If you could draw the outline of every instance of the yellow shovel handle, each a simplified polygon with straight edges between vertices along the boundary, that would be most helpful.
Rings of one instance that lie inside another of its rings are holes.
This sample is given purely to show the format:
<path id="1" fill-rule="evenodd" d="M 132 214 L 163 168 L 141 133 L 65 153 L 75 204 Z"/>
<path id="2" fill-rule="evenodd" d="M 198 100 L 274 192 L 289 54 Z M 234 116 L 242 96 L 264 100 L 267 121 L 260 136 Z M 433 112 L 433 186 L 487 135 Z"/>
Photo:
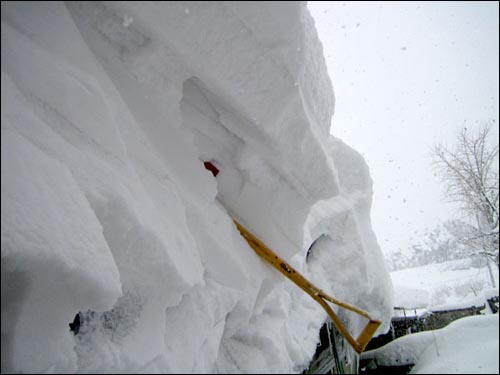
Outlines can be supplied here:
<path id="1" fill-rule="evenodd" d="M 357 353 L 363 352 L 366 346 L 382 322 L 380 320 L 372 319 L 369 314 L 365 311 L 347 303 L 336 299 L 328 295 L 318 288 L 298 272 L 290 265 L 234 219 L 233 219 L 239 231 L 256 253 L 308 294 L 322 306 L 328 314 L 337 328 Z M 331 302 L 339 306 L 354 312 L 368 319 L 369 321 L 357 339 L 353 338 L 341 321 L 331 308 L 326 301 Z"/>

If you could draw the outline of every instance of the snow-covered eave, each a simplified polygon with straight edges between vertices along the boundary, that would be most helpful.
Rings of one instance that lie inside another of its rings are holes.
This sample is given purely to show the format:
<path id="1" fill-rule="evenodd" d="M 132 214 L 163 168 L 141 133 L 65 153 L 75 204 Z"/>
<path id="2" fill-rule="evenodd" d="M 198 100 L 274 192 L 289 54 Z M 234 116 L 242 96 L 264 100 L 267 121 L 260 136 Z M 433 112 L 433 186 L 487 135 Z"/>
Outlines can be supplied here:
<path id="1" fill-rule="evenodd" d="M 312 23 L 310 15 L 306 21 L 300 19 L 307 10 L 304 3 L 279 5 L 280 11 L 289 10 L 281 17 L 287 21 L 279 32 L 274 28 L 281 18 L 273 10 L 274 4 L 260 3 L 256 4 L 233 2 L 219 4 L 208 2 L 201 5 L 202 11 L 181 2 L 166 2 L 159 7 L 151 3 L 129 2 L 122 4 L 111 4 L 117 18 L 132 17 L 134 21 L 128 28 L 143 34 L 148 38 L 164 45 L 167 50 L 172 50 L 191 74 L 203 82 L 209 90 L 217 96 L 228 112 L 236 114 L 248 124 L 248 130 L 226 124 L 234 133 L 249 142 L 254 141 L 277 145 L 267 150 L 266 161 L 280 168 L 285 177 L 306 196 L 316 199 L 325 199 L 338 192 L 337 180 L 331 161 L 324 152 L 323 139 L 328 132 L 333 111 L 334 96 L 323 59 L 318 59 L 321 46 L 316 37 L 308 35 L 309 40 L 303 40 L 300 36 L 311 33 L 311 28 L 304 32 L 304 22 Z M 258 6 L 259 22 L 242 21 Z M 285 35 L 290 46 L 288 50 L 280 49 Z M 318 184 L 317 177 L 321 170 L 323 183 Z M 295 138 L 287 135 L 298 131 L 300 135 Z M 302 72 L 293 71 L 295 66 L 303 68 Z M 301 87 L 307 85 L 309 92 L 304 93 Z M 288 24 L 293 25 L 293 29 L 287 29 Z M 226 53 L 229 45 L 232 53 Z M 269 29 L 273 32 L 262 32 Z"/>

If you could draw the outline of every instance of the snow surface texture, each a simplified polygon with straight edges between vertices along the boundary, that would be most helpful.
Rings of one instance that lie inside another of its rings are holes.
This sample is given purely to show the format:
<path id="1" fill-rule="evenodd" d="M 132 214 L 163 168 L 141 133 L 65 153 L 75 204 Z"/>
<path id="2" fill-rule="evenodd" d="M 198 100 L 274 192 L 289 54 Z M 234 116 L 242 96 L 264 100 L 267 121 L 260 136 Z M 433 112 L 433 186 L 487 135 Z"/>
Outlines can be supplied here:
<path id="1" fill-rule="evenodd" d="M 1 170 L 2 372 L 301 372 L 314 354 L 320 328 L 327 315 L 315 302 L 260 259 L 240 236 L 231 219 L 232 215 L 327 292 L 363 308 L 385 322 L 379 332 L 387 331 L 392 308 L 390 279 L 370 224 L 371 178 L 360 154 L 328 135 L 334 100 L 315 27 L 304 3 L 188 2 L 2 3 L 1 111 L 2 147 Z M 366 322 L 345 313 L 344 317 L 355 337 Z M 80 333 L 74 336 L 67 326 L 78 311 L 83 312 Z M 202 165 L 208 159 L 221 171 L 216 179 Z M 317 238 L 307 261 L 306 252 Z"/>
<path id="2" fill-rule="evenodd" d="M 441 331 L 435 332 L 434 344 L 426 348 L 412 369 L 411 373 L 425 373 L 429 374 L 448 373 L 462 374 L 467 373 L 480 373 L 499 374 L 499 368 L 498 356 L 499 350 L 499 314 L 469 317 L 460 319 L 450 324 Z"/>
<path id="3" fill-rule="evenodd" d="M 375 358 L 379 366 L 398 366 L 415 364 L 410 373 L 424 373 L 428 374 L 451 373 L 463 374 L 480 373 L 498 374 L 499 368 L 498 358 L 499 342 L 499 314 L 489 314 L 462 318 L 451 323 L 443 329 L 421 332 L 401 337 L 378 349 L 366 352 L 361 355 L 363 359 Z"/>
<path id="4" fill-rule="evenodd" d="M 390 273 L 394 288 L 394 300 L 395 306 L 404 307 L 409 309 L 414 308 L 423 311 L 470 307 L 483 305 L 487 297 L 498 296 L 499 270 L 495 265 L 488 266 L 483 264 L 478 264 L 474 259 L 461 259 L 423 266 L 394 271 Z M 411 310 L 404 313 L 411 314 Z"/>

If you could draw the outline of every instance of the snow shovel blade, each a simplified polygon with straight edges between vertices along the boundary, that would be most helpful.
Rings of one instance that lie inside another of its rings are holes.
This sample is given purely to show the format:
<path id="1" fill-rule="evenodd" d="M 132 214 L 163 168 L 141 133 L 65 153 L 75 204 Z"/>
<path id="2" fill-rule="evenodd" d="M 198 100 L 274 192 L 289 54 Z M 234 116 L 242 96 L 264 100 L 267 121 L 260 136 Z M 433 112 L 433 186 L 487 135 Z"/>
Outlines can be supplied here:
<path id="1" fill-rule="evenodd" d="M 315 300 L 323 307 L 330 317 L 337 328 L 358 354 L 363 352 L 366 346 L 381 324 L 380 320 L 372 319 L 369 314 L 365 311 L 347 303 L 336 299 L 326 294 L 309 281 L 278 255 L 234 219 L 233 220 L 241 234 L 258 255 L 283 274 Z M 352 336 L 332 309 L 327 303 L 327 301 L 354 312 L 368 319 L 367 324 L 357 339 Z"/>

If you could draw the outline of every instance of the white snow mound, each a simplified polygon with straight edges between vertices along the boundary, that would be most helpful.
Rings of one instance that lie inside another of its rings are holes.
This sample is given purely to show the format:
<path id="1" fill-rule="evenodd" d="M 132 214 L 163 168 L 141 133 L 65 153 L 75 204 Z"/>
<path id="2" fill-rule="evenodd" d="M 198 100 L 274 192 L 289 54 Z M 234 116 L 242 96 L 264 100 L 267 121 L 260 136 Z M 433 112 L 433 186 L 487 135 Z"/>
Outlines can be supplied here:
<path id="1" fill-rule="evenodd" d="M 3 2 L 1 20 L 1 99 L 2 159 L 1 216 L 2 372 L 169 372 L 176 373 L 197 372 L 282 373 L 303 371 L 314 353 L 320 328 L 326 315 L 319 305 L 265 263 L 252 251 L 231 221 L 235 218 L 327 292 L 364 308 L 385 322 L 379 332 L 387 330 L 392 304 L 392 291 L 389 276 L 370 223 L 371 183 L 367 166 L 359 154 L 328 134 L 335 100 L 314 26 L 305 4 L 298 2 L 67 2 Z M 365 322 L 346 314 L 344 318 L 355 336 Z M 76 336 L 67 326 L 80 311 L 81 329 Z M 220 171 L 215 179 L 202 163 L 210 162 Z"/>

